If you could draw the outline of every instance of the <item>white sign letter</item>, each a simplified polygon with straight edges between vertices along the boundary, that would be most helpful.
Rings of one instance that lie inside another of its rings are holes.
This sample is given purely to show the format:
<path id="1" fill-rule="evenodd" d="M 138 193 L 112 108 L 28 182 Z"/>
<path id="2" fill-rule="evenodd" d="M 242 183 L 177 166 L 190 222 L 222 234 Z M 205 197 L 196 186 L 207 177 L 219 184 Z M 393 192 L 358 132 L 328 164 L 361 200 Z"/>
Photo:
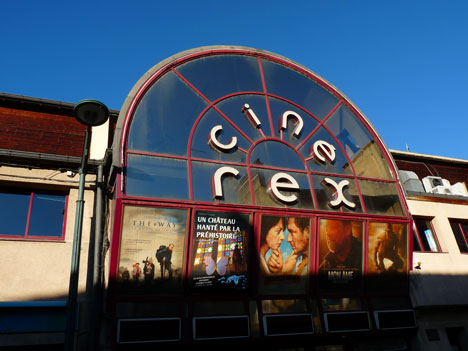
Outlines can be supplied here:
<path id="1" fill-rule="evenodd" d="M 299 190 L 299 185 L 293 177 L 286 173 L 276 173 L 271 179 L 269 183 L 268 189 L 268 193 L 278 200 L 288 203 L 293 202 L 297 200 L 297 196 L 293 194 L 289 195 L 285 195 L 280 192 L 279 189 L 284 189 Z"/>
<path id="2" fill-rule="evenodd" d="M 343 203 L 351 208 L 355 208 L 356 206 L 354 203 L 346 199 L 343 193 L 344 187 L 348 186 L 349 185 L 349 181 L 347 180 L 343 180 L 339 182 L 341 183 L 337 183 L 333 180 L 329 178 L 324 178 L 322 182 L 333 187 L 334 187 L 335 191 L 334 192 L 335 196 L 334 200 L 330 201 L 329 204 L 332 207 L 336 207 Z"/>
<path id="3" fill-rule="evenodd" d="M 237 143 L 237 138 L 236 136 L 232 137 L 229 143 L 227 144 L 222 144 L 222 143 L 218 141 L 216 136 L 217 132 L 222 130 L 222 126 L 221 125 L 217 125 L 212 128 L 209 135 L 208 142 L 210 146 L 224 152 L 228 151 L 235 147 Z"/>
<path id="4" fill-rule="evenodd" d="M 336 148 L 334 146 L 327 142 L 322 140 L 317 140 L 310 149 L 309 153 L 312 158 L 314 158 L 318 159 L 323 162 L 333 162 L 335 158 L 335 152 Z"/>
<path id="5" fill-rule="evenodd" d="M 235 177 L 239 174 L 238 170 L 232 167 L 225 166 L 218 169 L 214 174 L 212 178 L 212 190 L 213 198 L 222 198 L 223 196 L 223 192 L 221 179 L 223 175 L 227 174 L 231 174 Z"/>
<path id="6" fill-rule="evenodd" d="M 285 111 L 280 119 L 280 123 L 279 130 L 285 130 L 287 127 L 287 121 L 288 117 L 292 117 L 296 119 L 296 127 L 293 133 L 293 136 L 298 137 L 303 127 L 303 121 L 299 114 L 295 112 L 291 111 Z"/>
<path id="7" fill-rule="evenodd" d="M 244 105 L 241 111 L 254 128 L 258 128 L 261 124 L 260 120 L 258 118 L 254 112 L 250 107 L 249 104 L 244 104 Z"/>

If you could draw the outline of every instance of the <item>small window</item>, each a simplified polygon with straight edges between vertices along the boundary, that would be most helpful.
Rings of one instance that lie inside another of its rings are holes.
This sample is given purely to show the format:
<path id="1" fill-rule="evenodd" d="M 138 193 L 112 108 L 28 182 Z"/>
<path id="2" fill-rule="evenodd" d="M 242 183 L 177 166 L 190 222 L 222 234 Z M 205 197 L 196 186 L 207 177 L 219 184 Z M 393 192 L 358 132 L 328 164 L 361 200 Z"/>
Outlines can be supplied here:
<path id="1" fill-rule="evenodd" d="M 63 239 L 66 197 L 64 195 L 31 192 L 27 193 L 0 192 L 0 237 L 16 238 L 43 239 Z"/>
<path id="2" fill-rule="evenodd" d="M 414 218 L 413 237 L 413 251 L 430 252 L 440 252 L 441 250 L 434 230 L 431 223 L 431 219 L 423 218 Z"/>
<path id="3" fill-rule="evenodd" d="M 459 220 L 451 219 L 450 220 L 450 224 L 460 251 L 462 253 L 468 253 L 468 221 L 464 222 Z"/>

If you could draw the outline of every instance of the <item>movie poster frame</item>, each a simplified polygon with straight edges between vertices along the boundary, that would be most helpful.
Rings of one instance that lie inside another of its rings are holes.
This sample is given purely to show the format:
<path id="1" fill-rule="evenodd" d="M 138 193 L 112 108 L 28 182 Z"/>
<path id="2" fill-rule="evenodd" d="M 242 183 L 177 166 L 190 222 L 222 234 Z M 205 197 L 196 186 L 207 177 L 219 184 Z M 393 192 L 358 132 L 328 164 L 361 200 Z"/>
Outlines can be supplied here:
<path id="1" fill-rule="evenodd" d="M 191 297 L 196 298 L 200 295 L 197 291 L 192 295 L 191 279 L 193 272 L 193 260 L 194 248 L 193 246 L 195 241 L 194 237 L 195 233 L 194 234 L 195 217 L 197 212 L 201 211 L 215 213 L 222 213 L 224 214 L 229 213 L 249 216 L 249 231 L 247 234 L 248 239 L 247 242 L 247 251 L 245 254 L 247 267 L 251 267 L 252 263 L 251 257 L 254 246 L 252 245 L 254 236 L 254 230 L 253 226 L 254 220 L 254 211 L 230 208 L 229 207 L 223 208 L 217 208 L 202 206 L 192 206 L 191 210 L 186 249 L 188 251 L 186 255 L 185 291 L 189 293 Z M 246 289 L 237 291 L 234 295 L 237 296 L 247 296 L 251 294 L 252 288 L 252 275 L 247 268 L 247 285 Z M 220 294 L 216 294 L 204 292 L 201 296 L 206 295 L 213 297 L 225 295 L 224 293 Z"/>

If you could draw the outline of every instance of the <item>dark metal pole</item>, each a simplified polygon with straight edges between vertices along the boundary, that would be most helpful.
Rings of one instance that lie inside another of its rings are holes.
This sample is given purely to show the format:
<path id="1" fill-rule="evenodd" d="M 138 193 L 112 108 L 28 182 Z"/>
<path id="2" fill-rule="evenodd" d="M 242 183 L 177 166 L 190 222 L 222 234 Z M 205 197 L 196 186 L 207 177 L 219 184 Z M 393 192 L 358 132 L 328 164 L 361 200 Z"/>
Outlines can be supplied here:
<path id="1" fill-rule="evenodd" d="M 65 341 L 65 351 L 71 351 L 75 350 L 75 334 L 77 315 L 77 301 L 79 277 L 79 267 L 82 231 L 84 200 L 84 190 L 89 147 L 91 136 L 91 126 L 88 126 L 85 136 L 85 140 L 79 173 L 80 177 L 79 181 L 78 198 L 76 202 L 76 208 L 74 232 L 73 247 L 70 274 L 69 291 L 67 305 Z"/>

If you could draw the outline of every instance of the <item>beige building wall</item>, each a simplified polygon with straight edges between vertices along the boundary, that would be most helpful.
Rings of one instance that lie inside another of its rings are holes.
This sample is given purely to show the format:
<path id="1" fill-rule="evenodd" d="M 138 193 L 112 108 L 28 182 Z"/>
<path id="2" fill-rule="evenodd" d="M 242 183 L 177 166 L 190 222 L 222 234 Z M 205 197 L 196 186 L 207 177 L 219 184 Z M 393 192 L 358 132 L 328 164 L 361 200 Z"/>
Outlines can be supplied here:
<path id="1" fill-rule="evenodd" d="M 13 182 L 17 185 L 33 191 L 41 188 L 65 190 L 68 194 L 68 199 L 66 211 L 66 232 L 64 241 L 35 241 L 0 239 L 0 255 L 2 264 L 0 266 L 0 275 L 2 283 L 0 287 L 0 302 L 18 301 L 61 300 L 66 299 L 68 292 L 75 219 L 76 202 L 78 194 L 79 175 L 69 178 L 65 173 L 53 170 L 46 170 L 28 169 L 4 166 L 0 170 L 0 182 Z M 89 189 L 89 185 L 95 184 L 95 176 L 87 176 L 86 181 L 85 202 L 83 220 L 83 232 L 81 249 L 79 287 L 79 293 L 85 292 L 88 253 L 94 202 L 94 192 Z"/>
<path id="2" fill-rule="evenodd" d="M 421 269 L 413 269 L 411 273 L 412 292 L 412 299 L 415 306 L 423 306 L 467 304 L 468 300 L 468 254 L 461 254 L 449 222 L 449 218 L 468 220 L 468 201 L 466 205 L 425 201 L 407 200 L 411 215 L 432 218 L 432 224 L 440 245 L 442 252 L 413 252 L 413 267 L 417 266 L 419 261 Z"/>
<path id="3" fill-rule="evenodd" d="M 413 200 L 409 199 L 407 204 L 413 216 L 432 218 L 432 225 L 440 245 L 442 252 L 413 252 L 413 270 L 410 273 L 410 294 L 417 318 L 418 330 L 413 342 L 413 350 L 429 351 L 450 350 L 447 328 L 464 328 L 459 337 L 459 342 L 462 347 L 468 347 L 468 254 L 461 254 L 449 222 L 450 218 L 468 220 L 468 200 L 466 205 L 449 203 Z M 419 265 L 420 269 L 414 268 Z"/>

